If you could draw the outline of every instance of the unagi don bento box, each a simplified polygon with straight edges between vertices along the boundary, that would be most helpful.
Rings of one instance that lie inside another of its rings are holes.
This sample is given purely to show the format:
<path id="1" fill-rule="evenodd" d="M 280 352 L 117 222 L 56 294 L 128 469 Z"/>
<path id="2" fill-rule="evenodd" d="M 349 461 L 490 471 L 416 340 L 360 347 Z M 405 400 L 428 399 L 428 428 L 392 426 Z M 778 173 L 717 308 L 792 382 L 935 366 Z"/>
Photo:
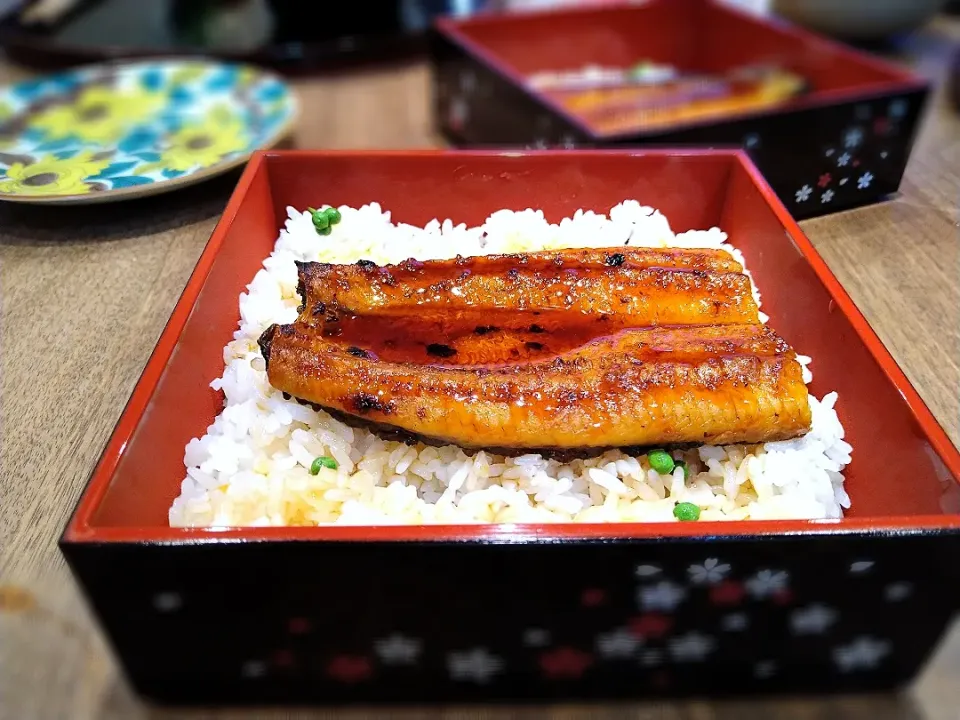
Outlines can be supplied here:
<path id="1" fill-rule="evenodd" d="M 793 216 L 802 219 L 876 202 L 898 190 L 929 89 L 926 81 L 892 64 L 771 18 L 760 18 L 711 0 L 651 0 L 612 7 L 515 13 L 439 20 L 433 37 L 434 113 L 437 127 L 453 144 L 463 147 L 744 147 Z"/>
<path id="2" fill-rule="evenodd" d="M 252 159 L 182 295 L 63 535 L 61 548 L 137 691 L 159 702 L 224 704 L 537 700 L 883 689 L 907 683 L 924 663 L 959 603 L 960 457 L 896 364 L 746 155 L 738 151 L 263 152 Z M 393 434 L 398 428 L 470 442 L 480 436 L 514 449 L 468 449 Z M 570 451 L 643 438 L 647 445 L 573 453 L 533 451 L 531 441 Z M 667 439 L 702 430 L 706 440 L 651 447 L 658 431 Z M 448 329 L 471 317 L 466 335 Z"/>

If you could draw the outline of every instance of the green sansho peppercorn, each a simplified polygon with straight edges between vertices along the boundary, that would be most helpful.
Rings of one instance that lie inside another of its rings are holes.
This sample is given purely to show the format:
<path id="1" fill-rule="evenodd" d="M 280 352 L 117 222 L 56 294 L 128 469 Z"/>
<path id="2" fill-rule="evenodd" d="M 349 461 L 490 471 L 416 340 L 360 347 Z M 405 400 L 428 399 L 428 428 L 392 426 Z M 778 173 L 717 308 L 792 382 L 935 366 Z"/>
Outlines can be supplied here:
<path id="1" fill-rule="evenodd" d="M 330 220 L 328 215 L 323 211 L 319 211 L 313 208 L 308 208 L 308 210 L 311 214 L 313 226 L 318 233 L 325 229 L 329 229 Z"/>
<path id="2" fill-rule="evenodd" d="M 698 505 L 688 502 L 677 503 L 673 511 L 674 516 L 681 522 L 691 521 L 695 521 L 699 519 L 701 510 Z"/>
<path id="3" fill-rule="evenodd" d="M 668 474 L 672 472 L 675 466 L 673 458 L 664 450 L 658 449 L 648 452 L 648 460 L 651 467 L 659 474 Z"/>
<path id="4" fill-rule="evenodd" d="M 329 207 L 322 210 L 318 210 L 309 206 L 308 210 L 311 214 L 312 222 L 316 232 L 320 235 L 330 235 L 332 229 L 332 225 L 339 223 L 342 217 L 341 213 L 335 207 Z"/>
<path id="5" fill-rule="evenodd" d="M 337 469 L 338 465 L 336 460 L 327 456 L 321 456 L 314 459 L 310 468 L 310 472 L 312 475 L 316 475 L 320 472 L 320 468 Z"/>

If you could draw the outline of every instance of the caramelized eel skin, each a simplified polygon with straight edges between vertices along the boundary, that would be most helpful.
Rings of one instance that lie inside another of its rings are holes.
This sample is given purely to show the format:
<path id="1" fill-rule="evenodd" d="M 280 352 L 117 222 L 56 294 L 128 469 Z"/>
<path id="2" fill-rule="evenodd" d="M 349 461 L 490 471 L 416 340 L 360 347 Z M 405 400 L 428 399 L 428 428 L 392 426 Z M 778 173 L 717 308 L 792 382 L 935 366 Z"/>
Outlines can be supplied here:
<path id="1" fill-rule="evenodd" d="M 754 443 L 793 438 L 808 431 L 811 420 L 807 392 L 794 351 L 772 330 L 760 324 L 747 280 L 727 254 L 708 251 L 621 250 L 572 251 L 400 265 L 383 268 L 364 262 L 350 266 L 303 264 L 300 269 L 304 307 L 296 324 L 271 326 L 259 340 L 272 386 L 357 424 L 388 428 L 425 441 L 519 452 L 535 450 L 583 451 L 660 445 Z M 567 285 L 570 304 L 552 289 L 570 269 L 591 282 Z M 629 311 L 605 304 L 620 286 L 629 287 Z M 481 318 L 494 319 L 498 325 L 476 325 Z M 417 297 L 430 294 L 435 299 L 418 304 Z M 646 306 L 633 300 L 646 292 Z M 512 268 L 522 279 L 506 278 Z"/>
<path id="2" fill-rule="evenodd" d="M 341 313 L 390 315 L 401 314 L 448 313 L 452 311 L 551 311 L 629 317 L 631 325 L 755 322 L 758 311 L 750 289 L 750 281 L 729 254 L 715 250 L 658 250 L 624 248 L 613 250 L 570 250 L 425 262 L 410 260 L 397 265 L 382 267 L 363 261 L 354 265 L 299 263 L 301 295 L 305 300 L 301 321 L 314 322 L 316 318 L 330 319 Z"/>

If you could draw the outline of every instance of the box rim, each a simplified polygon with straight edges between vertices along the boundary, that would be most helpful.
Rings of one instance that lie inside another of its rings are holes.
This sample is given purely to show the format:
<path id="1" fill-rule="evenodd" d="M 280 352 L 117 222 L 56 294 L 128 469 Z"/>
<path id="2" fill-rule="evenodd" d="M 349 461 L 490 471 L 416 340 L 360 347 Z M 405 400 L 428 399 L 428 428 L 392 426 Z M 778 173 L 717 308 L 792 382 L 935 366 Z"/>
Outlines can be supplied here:
<path id="1" fill-rule="evenodd" d="M 277 539 L 298 540 L 423 540 L 434 539 L 491 541 L 509 536 L 523 543 L 527 539 L 566 541 L 620 537 L 640 540 L 726 536 L 785 536 L 830 533 L 902 534 L 912 532 L 940 533 L 960 530 L 960 515 L 947 514 L 822 520 L 716 521 L 708 523 L 676 523 L 387 525 L 291 527 L 172 528 L 168 526 L 95 526 L 90 522 L 109 486 L 127 443 L 135 432 L 184 329 L 216 257 L 257 173 L 266 172 L 269 158 L 300 156 L 320 158 L 335 156 L 343 158 L 378 157 L 571 157 L 569 150 L 428 150 L 319 150 L 257 151 L 248 164 L 173 310 L 73 510 L 61 536 L 61 545 L 88 543 L 198 542 L 214 540 L 229 542 Z M 925 437 L 951 474 L 955 483 L 960 483 L 960 453 L 906 376 L 789 212 L 765 180 L 745 151 L 683 148 L 636 150 L 608 149 L 574 151 L 582 157 L 691 157 L 720 156 L 740 164 L 772 210 L 785 231 L 847 319 L 887 379 L 898 390 Z"/>
<path id="2" fill-rule="evenodd" d="M 270 543 L 346 544 L 351 543 L 392 544 L 396 543 L 465 545 L 496 544 L 587 545 L 631 542 L 644 544 L 718 542 L 767 542 L 821 538 L 960 537 L 960 522 L 949 525 L 942 524 L 938 516 L 888 517 L 900 527 L 878 527 L 874 519 L 791 521 L 714 521 L 706 532 L 704 523 L 592 523 L 447 525 L 372 526 L 368 525 L 313 527 L 152 528 L 149 536 L 139 537 L 132 535 L 127 528 L 100 528 L 88 533 L 64 533 L 58 544 L 61 548 L 101 546 L 173 547 Z M 652 528 L 651 532 L 637 534 L 636 527 Z"/>
<path id="3" fill-rule="evenodd" d="M 578 115 L 568 110 L 545 93 L 530 87 L 521 73 L 486 46 L 466 36 L 460 28 L 509 21 L 501 14 L 483 14 L 465 18 L 441 17 L 434 21 L 433 30 L 507 81 L 527 97 L 550 111 L 594 142 L 643 141 L 671 133 L 786 115 L 896 94 L 919 92 L 929 93 L 932 87 L 930 81 L 905 68 L 801 27 L 782 18 L 758 17 L 738 8 L 728 6 L 713 0 L 703 0 L 719 11 L 739 17 L 757 25 L 774 26 L 796 36 L 804 41 L 825 44 L 841 54 L 877 70 L 897 76 L 897 80 L 869 83 L 854 88 L 822 91 L 791 101 L 787 107 L 729 113 L 720 118 L 689 120 L 660 127 L 608 132 L 597 131 Z M 627 9 L 629 5 L 602 7 L 575 7 L 559 9 L 533 9 L 514 11 L 513 15 L 527 17 L 548 16 L 575 16 L 599 13 L 611 9 Z M 642 4 L 633 9 L 642 9 Z"/>

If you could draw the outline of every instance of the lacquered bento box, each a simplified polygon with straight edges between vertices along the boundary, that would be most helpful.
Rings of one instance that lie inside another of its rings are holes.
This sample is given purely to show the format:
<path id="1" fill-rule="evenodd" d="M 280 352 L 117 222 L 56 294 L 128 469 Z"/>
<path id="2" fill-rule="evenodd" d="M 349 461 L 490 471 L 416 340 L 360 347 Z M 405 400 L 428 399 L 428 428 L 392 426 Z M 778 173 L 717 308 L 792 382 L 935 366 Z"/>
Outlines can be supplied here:
<path id="1" fill-rule="evenodd" d="M 61 547 L 134 687 L 147 698 L 168 703 L 336 703 L 540 700 L 884 689 L 907 683 L 924 663 L 960 602 L 960 455 L 842 288 L 745 154 L 735 151 L 364 152 L 264 152 L 253 157 L 155 349 L 63 535 Z M 422 225 L 436 216 L 479 225 L 495 208 L 541 208 L 553 222 L 579 208 L 605 209 L 629 197 L 660 208 L 677 231 L 719 225 L 741 249 L 763 294 L 765 311 L 789 343 L 814 357 L 813 393 L 840 392 L 839 413 L 854 451 L 846 482 L 853 507 L 839 521 L 173 529 L 166 514 L 184 476 L 184 445 L 213 422 L 223 398 L 208 385 L 223 369 L 223 348 L 237 326 L 239 296 L 271 249 L 289 205 L 381 203 L 399 221 Z"/>
<path id="2" fill-rule="evenodd" d="M 775 19 L 753 16 L 714 0 L 649 0 L 610 7 L 484 15 L 466 19 L 441 19 L 436 25 L 431 52 L 434 69 L 434 114 L 437 127 L 450 142 L 461 147 L 579 148 L 586 147 L 743 147 L 794 217 L 802 219 L 877 202 L 898 190 L 930 88 L 927 82 L 900 67 Z M 627 67 L 643 61 L 665 62 L 682 70 L 715 73 L 746 65 L 772 63 L 799 74 L 808 82 L 810 91 L 777 107 L 655 128 L 602 133 L 542 91 L 525 81 L 533 73 L 575 70 L 589 64 L 610 67 Z"/>

